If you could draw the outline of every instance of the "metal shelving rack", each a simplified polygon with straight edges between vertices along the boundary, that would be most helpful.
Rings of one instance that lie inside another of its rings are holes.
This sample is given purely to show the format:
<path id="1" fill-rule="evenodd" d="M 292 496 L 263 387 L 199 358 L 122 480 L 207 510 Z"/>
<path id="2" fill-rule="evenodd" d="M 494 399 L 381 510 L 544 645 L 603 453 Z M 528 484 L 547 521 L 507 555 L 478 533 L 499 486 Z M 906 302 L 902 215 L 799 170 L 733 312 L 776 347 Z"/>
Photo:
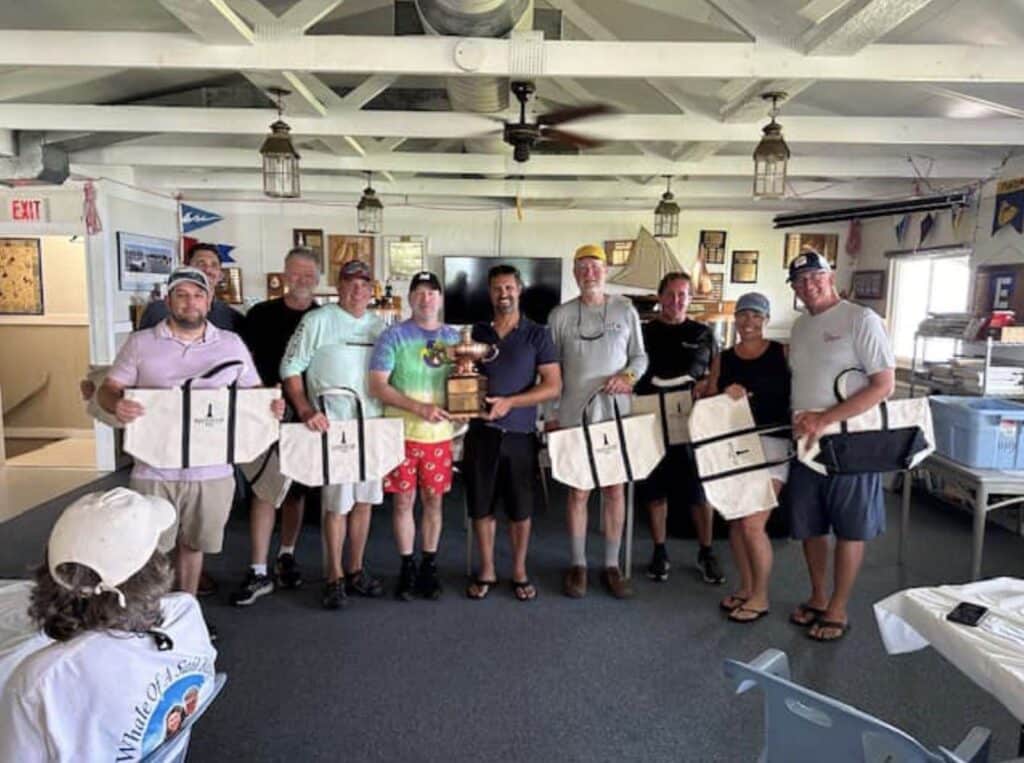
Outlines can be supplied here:
<path id="1" fill-rule="evenodd" d="M 1017 394 L 994 392 L 988 391 L 988 381 L 989 369 L 992 364 L 992 349 L 1017 348 L 1024 347 L 1024 342 L 1003 342 L 995 341 L 990 337 L 985 340 L 968 340 L 958 337 L 939 334 L 915 332 L 910 374 L 909 396 L 913 398 L 915 386 L 919 385 L 944 394 L 954 394 L 976 396 L 980 394 L 966 389 L 959 385 L 942 382 L 920 374 L 917 368 L 920 340 L 935 339 L 952 339 L 958 348 L 962 348 L 966 345 L 984 344 L 985 350 L 980 396 L 1016 398 L 1024 398 L 1024 392 Z"/>

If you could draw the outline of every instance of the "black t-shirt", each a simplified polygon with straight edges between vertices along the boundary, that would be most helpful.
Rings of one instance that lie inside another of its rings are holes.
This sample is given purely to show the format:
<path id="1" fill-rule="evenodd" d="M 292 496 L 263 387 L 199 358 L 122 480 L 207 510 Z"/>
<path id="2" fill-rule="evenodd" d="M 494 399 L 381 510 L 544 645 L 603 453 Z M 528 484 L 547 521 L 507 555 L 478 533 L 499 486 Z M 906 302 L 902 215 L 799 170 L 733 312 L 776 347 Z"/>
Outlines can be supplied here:
<path id="1" fill-rule="evenodd" d="M 669 379 L 687 374 L 697 381 L 707 375 L 716 349 L 715 339 L 710 327 L 689 318 L 678 324 L 671 324 L 658 320 L 651 320 L 642 326 L 645 347 L 649 360 L 647 370 L 635 386 L 636 394 L 651 394 L 656 391 L 650 380 L 654 377 Z"/>
<path id="2" fill-rule="evenodd" d="M 758 358 L 748 359 L 740 358 L 732 348 L 722 353 L 718 389 L 722 392 L 731 384 L 740 384 L 750 393 L 749 401 L 755 424 L 759 426 L 786 425 L 790 424 L 790 404 L 791 374 L 782 343 L 770 340 L 768 347 Z M 787 433 L 777 433 L 778 437 L 787 437 Z"/>
<path id="3" fill-rule="evenodd" d="M 254 305 L 247 313 L 240 334 L 251 352 L 256 368 L 265 387 L 271 387 L 281 382 L 279 368 L 289 340 L 305 314 L 320 305 L 314 303 L 306 310 L 296 310 L 288 307 L 283 298 L 275 298 Z"/>

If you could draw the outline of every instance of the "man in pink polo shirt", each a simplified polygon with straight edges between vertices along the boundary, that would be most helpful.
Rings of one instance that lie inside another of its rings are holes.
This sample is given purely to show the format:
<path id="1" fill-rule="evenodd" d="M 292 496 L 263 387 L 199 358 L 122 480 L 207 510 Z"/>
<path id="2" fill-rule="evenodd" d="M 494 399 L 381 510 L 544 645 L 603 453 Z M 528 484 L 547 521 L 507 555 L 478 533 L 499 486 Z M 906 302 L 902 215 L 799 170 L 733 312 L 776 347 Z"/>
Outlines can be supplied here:
<path id="1" fill-rule="evenodd" d="M 168 316 L 154 327 L 133 333 L 118 354 L 98 394 L 99 404 L 124 424 L 146 416 L 142 404 L 123 397 L 125 388 L 174 388 L 194 377 L 194 388 L 225 387 L 236 379 L 241 387 L 259 387 L 261 382 L 248 349 L 237 334 L 219 329 L 207 320 L 212 289 L 202 271 L 189 267 L 175 269 L 168 279 Z M 234 473 L 231 464 L 177 469 L 160 469 L 136 460 L 130 479 L 130 488 L 142 494 L 160 496 L 170 501 L 177 509 L 177 522 L 161 537 L 160 549 L 165 552 L 176 547 L 175 563 L 178 588 L 196 595 L 204 553 L 219 553 L 222 547 L 224 530 L 234 495 Z M 238 360 L 242 366 L 232 366 L 209 378 L 198 378 L 216 366 Z M 284 414 L 284 400 L 278 399 L 271 406 L 278 419 Z"/>

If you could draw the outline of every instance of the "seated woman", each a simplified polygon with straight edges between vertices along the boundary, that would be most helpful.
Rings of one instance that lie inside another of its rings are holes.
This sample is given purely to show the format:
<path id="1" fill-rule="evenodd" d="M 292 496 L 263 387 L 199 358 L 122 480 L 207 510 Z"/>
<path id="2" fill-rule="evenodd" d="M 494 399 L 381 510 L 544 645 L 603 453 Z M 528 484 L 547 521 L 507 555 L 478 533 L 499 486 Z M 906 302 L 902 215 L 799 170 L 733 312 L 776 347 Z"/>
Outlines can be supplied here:
<path id="1" fill-rule="evenodd" d="M 50 536 L 45 561 L 36 572 L 34 589 L 10 586 L 9 595 L 28 594 L 29 634 L 3 633 L 6 642 L 0 645 L 0 684 L 0 761 L 140 760 L 181 727 L 186 717 L 200 706 L 213 689 L 215 652 L 196 599 L 185 593 L 170 594 L 172 571 L 166 556 L 157 550 L 161 534 L 176 529 L 176 511 L 166 500 L 119 488 L 103 493 L 90 493 L 71 504 L 56 522 Z"/>
<path id="2" fill-rule="evenodd" d="M 734 316 L 739 343 L 714 358 L 710 377 L 709 394 L 724 393 L 734 398 L 748 396 L 756 426 L 788 426 L 790 419 L 790 373 L 785 345 L 764 338 L 763 332 L 770 315 L 770 303 L 763 294 L 752 292 L 743 295 L 737 302 Z M 719 604 L 733 622 L 748 623 L 760 618 L 769 611 L 768 582 L 772 564 L 772 549 L 765 528 L 771 510 L 752 514 L 730 522 L 730 545 L 740 577 L 739 587 Z M 761 442 L 767 461 L 787 459 L 790 450 L 788 430 L 761 436 Z M 788 476 L 788 463 L 771 467 L 772 486 L 777 497 Z"/>

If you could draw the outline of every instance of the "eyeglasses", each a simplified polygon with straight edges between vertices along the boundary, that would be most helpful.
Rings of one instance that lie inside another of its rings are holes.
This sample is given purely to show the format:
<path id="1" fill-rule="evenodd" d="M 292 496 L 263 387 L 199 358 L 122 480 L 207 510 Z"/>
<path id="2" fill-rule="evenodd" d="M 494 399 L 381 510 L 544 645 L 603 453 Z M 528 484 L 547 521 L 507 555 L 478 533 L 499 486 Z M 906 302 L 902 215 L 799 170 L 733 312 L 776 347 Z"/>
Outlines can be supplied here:
<path id="1" fill-rule="evenodd" d="M 602 338 L 605 334 L 605 326 L 607 317 L 608 299 L 606 298 L 604 303 L 599 333 L 592 336 L 584 335 L 582 329 L 582 300 L 577 302 L 578 312 L 577 331 L 580 339 L 584 341 L 593 341 Z"/>

